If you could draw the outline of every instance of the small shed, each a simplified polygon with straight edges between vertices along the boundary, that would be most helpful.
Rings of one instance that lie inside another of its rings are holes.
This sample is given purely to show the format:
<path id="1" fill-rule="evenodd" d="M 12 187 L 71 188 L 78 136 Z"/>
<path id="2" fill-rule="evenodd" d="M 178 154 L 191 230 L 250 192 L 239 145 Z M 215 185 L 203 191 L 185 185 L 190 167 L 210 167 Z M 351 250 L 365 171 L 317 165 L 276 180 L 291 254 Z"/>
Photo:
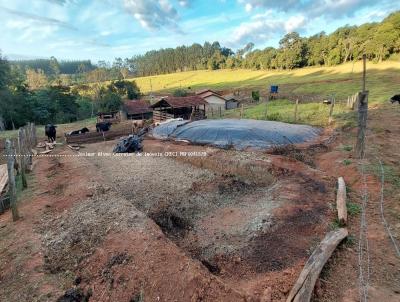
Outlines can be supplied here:
<path id="1" fill-rule="evenodd" d="M 220 110 L 225 110 L 226 106 L 226 101 L 224 97 L 216 92 L 212 90 L 208 89 L 205 90 L 197 91 L 196 95 L 204 99 L 207 103 L 207 107 L 211 109 L 217 110 L 222 109 Z"/>
<path id="2" fill-rule="evenodd" d="M 177 118 L 182 118 L 186 120 L 198 120 L 207 118 L 205 113 L 207 102 L 202 98 L 198 96 L 188 96 L 186 97 L 164 97 L 150 107 L 153 108 L 153 118 L 154 122 L 160 122 L 168 119 Z"/>
<path id="3" fill-rule="evenodd" d="M 150 107 L 150 104 L 143 100 L 128 100 L 123 103 L 122 113 L 123 119 L 132 120 L 147 120 L 152 118 L 153 116 L 153 108 Z"/>
<path id="4" fill-rule="evenodd" d="M 97 122 L 109 122 L 113 124 L 118 123 L 121 121 L 121 115 L 119 111 L 114 111 L 110 112 L 101 112 L 97 113 Z"/>
<path id="5" fill-rule="evenodd" d="M 226 101 L 226 104 L 225 109 L 227 110 L 231 109 L 235 109 L 239 107 L 240 103 L 240 101 L 236 98 L 234 94 L 228 94 L 223 96 Z"/>

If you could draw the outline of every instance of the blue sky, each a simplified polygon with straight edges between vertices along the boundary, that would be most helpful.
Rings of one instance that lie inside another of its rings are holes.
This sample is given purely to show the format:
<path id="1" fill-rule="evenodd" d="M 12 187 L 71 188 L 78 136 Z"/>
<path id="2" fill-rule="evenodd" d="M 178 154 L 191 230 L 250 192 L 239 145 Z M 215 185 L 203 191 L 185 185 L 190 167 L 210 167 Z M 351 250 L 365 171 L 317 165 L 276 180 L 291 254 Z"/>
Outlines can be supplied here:
<path id="1" fill-rule="evenodd" d="M 268 46 L 277 46 L 280 38 L 287 32 L 297 31 L 305 37 L 323 31 L 330 33 L 338 27 L 348 24 L 352 25 L 381 20 L 394 10 L 400 10 L 400 0 L 302 0 L 298 1 L 292 0 L 283 1 L 269 0 L 0 0 L 0 23 L 2 31 L 0 35 L 0 48 L 3 54 L 10 58 L 29 58 L 54 56 L 60 59 L 90 59 L 95 62 L 102 60 L 112 61 L 116 57 L 131 57 L 149 50 L 198 43 L 218 41 L 223 45 L 235 49 L 242 47 L 249 42 L 255 43 L 257 49 Z"/>

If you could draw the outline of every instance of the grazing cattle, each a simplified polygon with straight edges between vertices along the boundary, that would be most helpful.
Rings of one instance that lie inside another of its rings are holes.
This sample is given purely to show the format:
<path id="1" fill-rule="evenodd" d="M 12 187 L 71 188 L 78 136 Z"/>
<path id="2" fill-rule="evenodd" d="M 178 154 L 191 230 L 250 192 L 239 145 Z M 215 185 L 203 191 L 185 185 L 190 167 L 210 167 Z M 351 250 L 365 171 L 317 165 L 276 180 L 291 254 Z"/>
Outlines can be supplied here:
<path id="1" fill-rule="evenodd" d="M 109 122 L 101 122 L 96 124 L 96 131 L 99 132 L 105 132 L 110 130 L 112 124 Z"/>
<path id="2" fill-rule="evenodd" d="M 55 142 L 56 140 L 56 126 L 52 124 L 47 124 L 45 127 L 45 134 L 47 137 L 49 142 Z"/>
<path id="3" fill-rule="evenodd" d="M 394 95 L 390 100 L 390 101 L 392 104 L 396 102 L 398 102 L 400 105 L 400 94 L 398 95 Z"/>
<path id="4" fill-rule="evenodd" d="M 85 127 L 79 130 L 72 131 L 68 134 L 71 136 L 75 135 L 82 134 L 89 132 L 89 129 Z"/>

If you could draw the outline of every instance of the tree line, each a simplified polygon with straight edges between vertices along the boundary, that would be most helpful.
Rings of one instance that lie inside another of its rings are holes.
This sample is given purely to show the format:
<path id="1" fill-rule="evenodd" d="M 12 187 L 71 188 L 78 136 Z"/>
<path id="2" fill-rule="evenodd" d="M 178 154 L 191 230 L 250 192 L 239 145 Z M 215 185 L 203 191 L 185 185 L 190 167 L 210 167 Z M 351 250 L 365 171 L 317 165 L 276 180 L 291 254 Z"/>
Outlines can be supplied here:
<path id="1" fill-rule="evenodd" d="M 23 126 L 28 122 L 33 122 L 37 124 L 58 123 L 69 123 L 74 121 L 88 118 L 93 116 L 100 111 L 114 111 L 120 109 L 124 98 L 135 99 L 140 97 L 140 90 L 134 81 L 115 80 L 110 83 L 102 85 L 98 84 L 93 88 L 86 86 L 86 90 L 81 91 L 81 85 L 79 88 L 63 84 L 61 80 L 56 78 L 52 80 L 40 69 L 36 71 L 32 69 L 27 69 L 25 74 L 16 68 L 0 55 L 0 130 L 13 129 Z"/>
<path id="2" fill-rule="evenodd" d="M 268 70 L 273 69 L 291 69 L 309 66 L 332 66 L 351 61 L 360 60 L 365 52 L 368 59 L 375 62 L 379 62 L 387 59 L 392 55 L 400 52 L 400 12 L 394 12 L 381 22 L 377 23 L 368 23 L 358 26 L 344 26 L 329 34 L 322 32 L 310 37 L 302 37 L 296 32 L 288 33 L 280 40 L 278 48 L 268 47 L 262 50 L 254 49 L 254 43 L 248 43 L 245 48 L 237 50 L 235 54 L 232 50 L 220 46 L 218 42 L 211 43 L 206 42 L 203 46 L 196 44 L 188 47 L 181 46 L 174 49 L 170 48 L 147 52 L 143 55 L 136 56 L 128 60 L 132 69 L 140 76 L 152 75 L 189 70 L 235 68 L 260 69 Z"/>

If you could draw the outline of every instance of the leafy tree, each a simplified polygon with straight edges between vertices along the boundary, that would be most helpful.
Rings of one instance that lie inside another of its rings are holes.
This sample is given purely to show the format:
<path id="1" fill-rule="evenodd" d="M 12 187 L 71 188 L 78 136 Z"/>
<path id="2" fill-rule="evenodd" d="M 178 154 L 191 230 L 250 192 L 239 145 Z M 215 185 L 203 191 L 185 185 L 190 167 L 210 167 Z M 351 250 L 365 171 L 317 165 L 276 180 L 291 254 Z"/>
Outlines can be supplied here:
<path id="1" fill-rule="evenodd" d="M 121 97 L 117 93 L 107 90 L 103 90 L 99 102 L 98 107 L 100 112 L 109 112 L 118 111 L 121 109 L 122 103 Z"/>
<path id="2" fill-rule="evenodd" d="M 33 69 L 30 69 L 26 70 L 26 79 L 28 87 L 32 90 L 34 90 L 45 87 L 47 84 L 48 86 L 48 80 L 43 70 L 40 69 L 36 71 Z"/>
<path id="3" fill-rule="evenodd" d="M 109 84 L 107 88 L 110 91 L 116 93 L 122 97 L 125 97 L 131 100 L 134 99 L 138 99 L 141 95 L 140 90 L 135 81 L 131 81 L 117 80 L 119 81 L 114 81 Z"/>
<path id="4" fill-rule="evenodd" d="M 90 98 L 86 97 L 79 97 L 76 102 L 77 102 L 78 106 L 77 119 L 79 120 L 86 119 L 92 116 L 94 111 L 95 110 L 93 101 Z"/>

